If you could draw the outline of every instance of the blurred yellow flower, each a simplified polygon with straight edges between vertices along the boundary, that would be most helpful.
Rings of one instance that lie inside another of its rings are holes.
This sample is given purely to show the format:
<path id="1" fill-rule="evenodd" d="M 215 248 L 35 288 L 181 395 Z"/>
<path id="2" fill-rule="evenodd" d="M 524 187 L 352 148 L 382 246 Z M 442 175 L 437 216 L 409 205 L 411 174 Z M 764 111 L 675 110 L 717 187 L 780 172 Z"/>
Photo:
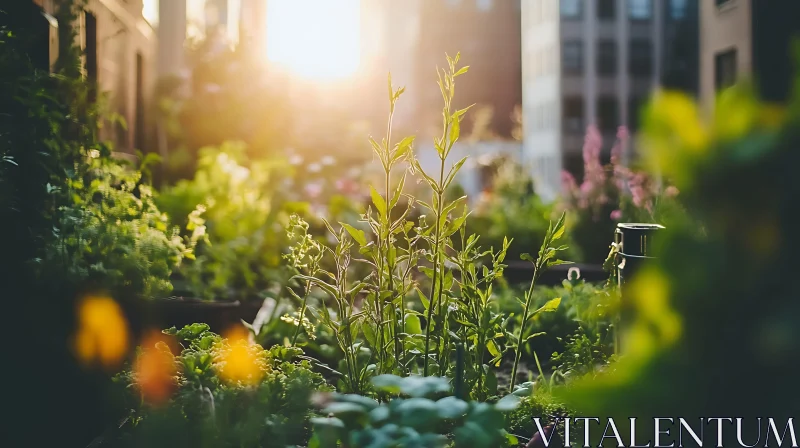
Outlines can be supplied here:
<path id="1" fill-rule="evenodd" d="M 642 339 L 630 343 L 649 348 L 653 345 L 667 345 L 673 343 L 681 336 L 681 319 L 670 306 L 670 289 L 669 280 L 661 270 L 651 267 L 647 267 L 639 271 L 628 286 L 629 292 L 636 306 L 638 313 L 639 324 L 656 329 L 658 334 L 651 341 L 646 342 L 643 327 L 635 327 L 636 339 Z"/>
<path id="2" fill-rule="evenodd" d="M 252 385 L 257 384 L 268 370 L 267 353 L 261 346 L 249 340 L 249 333 L 242 328 L 237 327 L 225 335 L 223 340 L 217 348 L 216 367 L 220 377 L 225 381 L 232 384 L 240 383 L 246 385 Z"/>
<path id="3" fill-rule="evenodd" d="M 730 140 L 739 138 L 751 131 L 758 120 L 759 110 L 759 106 L 754 96 L 749 88 L 745 85 L 737 85 L 724 90 L 717 98 L 714 113 L 714 127 L 715 137 L 721 140 Z"/>
<path id="4" fill-rule="evenodd" d="M 127 322 L 119 305 L 112 298 L 104 297 L 88 296 L 79 301 L 77 310 L 78 316 L 78 329 L 74 339 L 74 347 L 78 358 L 86 364 L 93 364 L 97 362 L 102 366 L 110 369 L 118 366 L 126 354 L 128 347 L 128 327 Z"/>
<path id="5" fill-rule="evenodd" d="M 654 96 L 653 109 L 656 115 L 656 119 L 660 119 L 675 135 L 678 139 L 680 144 L 688 150 L 695 153 L 704 151 L 708 147 L 709 135 L 700 118 L 698 110 L 693 100 L 685 94 L 671 91 L 663 91 Z"/>
<path id="6" fill-rule="evenodd" d="M 143 399 L 149 403 L 156 404 L 166 401 L 177 387 L 177 376 L 178 370 L 173 353 L 174 341 L 161 334 L 153 333 L 144 340 L 134 365 L 133 372 L 136 385 L 139 389 Z"/>

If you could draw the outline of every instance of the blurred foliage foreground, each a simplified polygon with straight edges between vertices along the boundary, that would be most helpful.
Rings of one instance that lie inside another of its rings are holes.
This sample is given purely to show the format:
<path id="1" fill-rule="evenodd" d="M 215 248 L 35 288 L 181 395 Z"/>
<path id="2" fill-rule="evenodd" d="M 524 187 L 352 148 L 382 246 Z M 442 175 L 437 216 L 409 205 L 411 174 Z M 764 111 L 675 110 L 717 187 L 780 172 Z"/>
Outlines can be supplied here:
<path id="1" fill-rule="evenodd" d="M 681 94 L 666 92 L 657 95 L 647 110 L 643 144 L 651 163 L 676 182 L 689 213 L 704 223 L 703 237 L 694 227 L 672 226 L 661 242 L 659 261 L 634 277 L 627 291 L 638 308 L 638 317 L 623 340 L 628 350 L 611 372 L 592 380 L 577 381 L 559 393 L 583 415 L 616 417 L 625 420 L 629 417 L 709 417 L 753 418 L 742 440 L 757 440 L 755 417 L 774 417 L 778 423 L 800 411 L 797 400 L 798 387 L 793 375 L 800 363 L 800 328 L 796 322 L 800 309 L 795 287 L 789 277 L 798 267 L 797 246 L 800 215 L 795 211 L 800 183 L 795 171 L 800 161 L 800 99 L 796 95 L 786 109 L 760 103 L 746 84 L 725 90 L 717 99 L 713 120 L 703 120 L 695 104 Z"/>

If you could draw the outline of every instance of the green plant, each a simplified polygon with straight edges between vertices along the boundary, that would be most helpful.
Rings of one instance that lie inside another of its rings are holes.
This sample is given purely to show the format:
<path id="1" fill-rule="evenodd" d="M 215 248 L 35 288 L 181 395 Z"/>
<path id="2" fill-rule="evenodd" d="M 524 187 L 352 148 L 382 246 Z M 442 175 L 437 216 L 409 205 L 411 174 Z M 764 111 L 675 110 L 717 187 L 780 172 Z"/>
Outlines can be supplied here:
<path id="1" fill-rule="evenodd" d="M 146 297 L 155 297 L 171 291 L 170 275 L 183 259 L 193 257 L 192 250 L 198 238 L 203 236 L 203 225 L 198 225 L 190 238 L 182 239 L 177 228 L 170 229 L 166 216 L 155 205 L 155 195 L 151 187 L 143 181 L 141 171 L 132 169 L 122 163 L 102 157 L 99 150 L 89 150 L 81 169 L 85 175 L 71 179 L 65 188 L 71 193 L 71 203 L 60 206 L 57 211 L 56 241 L 51 244 L 43 263 L 44 275 L 62 276 L 78 288 L 128 293 Z"/>
<path id="2" fill-rule="evenodd" d="M 353 394 L 331 394 L 324 398 L 323 412 L 330 417 L 313 419 L 315 435 L 311 445 L 323 448 L 338 446 L 339 442 L 349 447 L 443 447 L 447 446 L 464 447 L 493 447 L 504 446 L 517 441 L 503 430 L 504 422 L 503 413 L 513 410 L 519 402 L 519 397 L 509 396 L 493 405 L 479 402 L 468 402 L 449 395 L 451 387 L 447 378 L 410 376 L 404 378 L 386 374 L 373 377 L 372 382 L 376 390 L 389 395 L 402 395 L 382 404 L 370 398 Z"/>
<path id="3" fill-rule="evenodd" d="M 501 340 L 505 335 L 509 319 L 498 313 L 493 298 L 493 283 L 503 275 L 503 263 L 510 241 L 504 240 L 501 249 L 496 253 L 492 250 L 482 251 L 477 247 L 478 237 L 473 235 L 466 239 L 463 226 L 460 230 L 463 249 L 457 252 L 451 260 L 461 274 L 457 281 L 460 294 L 452 303 L 450 311 L 453 320 L 461 326 L 455 337 L 458 343 L 467 342 L 466 356 L 469 358 L 465 364 L 465 381 L 469 384 L 472 397 L 479 400 L 486 400 L 489 395 L 497 393 L 497 382 L 488 366 L 484 361 L 487 351 L 493 358 L 488 364 L 498 366 L 503 357 Z M 483 265 L 480 272 L 481 260 L 488 256 L 490 262 Z M 492 387 L 486 385 L 491 379 Z M 457 375 L 462 373 L 456 370 Z"/>
<path id="4" fill-rule="evenodd" d="M 541 307 L 535 310 L 531 310 L 534 299 L 533 293 L 535 284 L 542 271 L 552 266 L 569 263 L 556 258 L 557 252 L 566 249 L 566 246 L 551 246 L 563 236 L 565 229 L 565 213 L 560 218 L 554 225 L 550 225 L 541 246 L 536 260 L 526 253 L 522 258 L 533 263 L 534 273 L 529 287 L 522 300 L 524 306 L 517 334 L 510 334 L 510 344 L 515 353 L 513 366 L 511 371 L 510 390 L 513 390 L 516 382 L 517 371 L 522 354 L 522 345 L 531 339 L 542 334 L 541 332 L 528 335 L 526 329 L 529 320 L 539 313 L 552 311 L 558 308 L 561 298 L 555 298 L 550 300 Z"/>
<path id="5" fill-rule="evenodd" d="M 226 143 L 218 148 L 209 147 L 202 150 L 194 180 L 181 180 L 174 186 L 165 188 L 158 197 L 158 203 L 173 220 L 181 220 L 199 206 L 202 210 L 208 237 L 197 247 L 195 260 L 182 266 L 179 273 L 183 281 L 181 287 L 203 299 L 252 299 L 262 296 L 269 288 L 286 284 L 290 275 L 282 265 L 281 256 L 290 243 L 281 233 L 288 223 L 291 213 L 304 211 L 305 204 L 284 201 L 281 193 L 283 182 L 291 175 L 286 164 L 279 159 L 250 161 L 246 158 L 244 144 Z"/>
<path id="6" fill-rule="evenodd" d="M 548 422 L 553 422 L 553 417 L 562 418 L 572 416 L 573 412 L 565 405 L 552 396 L 545 388 L 537 388 L 535 383 L 525 383 L 518 386 L 514 394 L 521 398 L 518 406 L 506 414 L 506 430 L 520 439 L 524 438 L 529 439 L 538 431 L 533 418 L 540 418 L 543 426 Z M 572 427 L 573 433 L 580 433 L 580 428 Z"/>
<path id="7" fill-rule="evenodd" d="M 504 238 L 508 238 L 511 242 L 507 255 L 508 260 L 519 260 L 521 255 L 539 244 L 545 236 L 549 220 L 558 218 L 554 205 L 544 203 L 534 188 L 534 182 L 523 165 L 505 158 L 498 161 L 496 173 L 493 177 L 491 188 L 483 193 L 481 199 L 467 220 L 467 227 L 480 236 L 484 244 L 493 247 L 501 247 Z M 565 234 L 565 243 L 570 246 L 564 256 L 575 260 L 577 255 L 569 238 Z M 571 223 L 567 222 L 568 232 Z"/>
<path id="8" fill-rule="evenodd" d="M 389 84 L 390 114 L 387 136 L 380 142 L 370 140 L 384 170 L 384 196 L 371 186 L 371 204 L 358 227 L 343 223 L 338 231 L 328 224 L 328 229 L 337 246 L 322 250 L 335 268 L 330 270 L 309 266 L 317 275 L 299 274 L 296 278 L 327 293 L 334 304 L 308 307 L 318 322 L 334 330 L 338 346 L 344 354 L 340 376 L 349 392 L 367 393 L 369 376 L 386 373 L 449 376 L 459 378 L 458 389 L 476 399 L 485 400 L 497 393 L 496 381 L 489 365 L 483 363 L 488 355 L 492 357 L 491 364 L 498 365 L 508 349 L 516 349 L 518 336 L 505 330 L 508 320 L 501 317 L 494 302 L 493 285 L 503 275 L 505 255 L 511 241 L 504 240 L 501 248 L 486 250 L 479 248 L 477 236 L 467 236 L 465 225 L 469 212 L 464 197 L 451 199 L 450 188 L 466 158 L 456 161 L 448 170 L 448 157 L 460 133 L 460 122 L 468 108 L 453 112 L 451 106 L 455 91 L 455 80 L 468 69 L 457 67 L 459 55 L 447 58 L 448 67 L 439 73 L 439 82 L 444 102 L 442 135 L 433 139 L 439 162 L 439 174 L 426 173 L 411 151 L 412 137 L 393 145 L 391 141 L 391 122 L 396 102 L 403 92 Z M 431 200 L 427 202 L 408 196 L 405 206 L 396 207 L 401 200 L 408 171 L 419 174 L 421 183 L 431 190 Z M 553 259 L 555 250 L 548 245 L 564 235 L 564 216 L 551 228 L 542 250 L 538 272 L 560 261 Z M 355 276 L 351 268 L 354 262 L 369 266 L 371 274 Z M 416 223 L 408 219 L 414 204 L 420 204 L 425 212 Z M 393 189 L 392 174 L 404 159 L 408 164 Z M 418 296 L 421 308 L 407 301 L 413 294 Z M 556 307 L 554 302 L 538 311 L 547 311 Z M 412 276 L 416 268 L 424 275 L 419 277 Z M 301 304 L 307 299 L 298 295 Z M 369 239 L 363 227 L 370 231 Z M 453 235 L 460 236 L 456 244 Z M 356 248 L 363 258 L 355 255 Z"/>
<path id="9" fill-rule="evenodd" d="M 593 376 L 603 369 L 610 361 L 612 357 L 613 345 L 604 340 L 603 335 L 591 334 L 581 327 L 572 335 L 567 338 L 564 351 L 560 353 L 554 353 L 551 359 L 555 367 L 553 375 L 565 380 L 588 375 Z"/>
<path id="10" fill-rule="evenodd" d="M 172 328 L 164 332 L 180 344 L 179 354 L 173 356 L 168 343 L 163 341 L 140 349 L 138 360 L 133 369 L 120 375 L 117 380 L 130 391 L 131 408 L 120 433 L 109 439 L 115 446 L 190 447 L 246 447 L 306 445 L 311 433 L 310 418 L 314 413 L 310 402 L 313 392 L 329 390 L 321 376 L 311 371 L 307 361 L 295 361 L 302 353 L 301 349 L 276 346 L 269 350 L 236 338 L 223 338 L 209 331 L 206 324 L 193 324 L 178 330 Z M 164 385 L 159 384 L 158 365 L 167 369 L 163 376 Z M 148 363 L 143 361 L 148 356 L 157 356 Z M 169 395 L 165 395 L 159 386 L 164 387 Z"/>

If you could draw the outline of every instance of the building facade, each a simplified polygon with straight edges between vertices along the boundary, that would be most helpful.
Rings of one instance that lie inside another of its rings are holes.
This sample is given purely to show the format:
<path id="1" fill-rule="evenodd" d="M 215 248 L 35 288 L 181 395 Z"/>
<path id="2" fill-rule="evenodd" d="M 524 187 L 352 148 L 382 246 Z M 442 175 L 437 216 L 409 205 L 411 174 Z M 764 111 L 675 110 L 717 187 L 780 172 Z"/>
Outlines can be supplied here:
<path id="1" fill-rule="evenodd" d="M 800 34 L 800 2 L 792 0 L 712 0 L 702 2 L 700 10 L 701 20 L 700 48 L 701 98 L 708 112 L 712 109 L 715 96 L 718 91 L 740 80 L 752 79 L 759 94 L 766 101 L 784 102 L 789 95 L 794 72 L 793 65 L 795 58 L 791 51 L 791 40 Z"/>
<path id="2" fill-rule="evenodd" d="M 697 93 L 697 0 L 522 0 L 522 66 L 524 155 L 531 167 L 540 194 L 547 198 L 554 198 L 560 192 L 560 176 L 562 169 L 581 176 L 583 163 L 581 151 L 587 126 L 596 125 L 604 137 L 604 149 L 606 157 L 621 125 L 635 133 L 638 127 L 640 109 L 654 89 L 661 87 L 676 88 Z"/>
<path id="3" fill-rule="evenodd" d="M 84 54 L 83 64 L 85 76 L 90 80 L 96 82 L 104 97 L 108 111 L 122 118 L 125 123 L 102 128 L 102 138 L 114 142 L 117 152 L 131 154 L 137 149 L 147 151 L 153 125 L 148 113 L 156 75 L 157 40 L 155 31 L 143 16 L 143 0 L 89 0 L 78 24 L 78 39 Z M 46 12 L 54 16 L 59 4 L 59 0 L 34 0 Z"/>

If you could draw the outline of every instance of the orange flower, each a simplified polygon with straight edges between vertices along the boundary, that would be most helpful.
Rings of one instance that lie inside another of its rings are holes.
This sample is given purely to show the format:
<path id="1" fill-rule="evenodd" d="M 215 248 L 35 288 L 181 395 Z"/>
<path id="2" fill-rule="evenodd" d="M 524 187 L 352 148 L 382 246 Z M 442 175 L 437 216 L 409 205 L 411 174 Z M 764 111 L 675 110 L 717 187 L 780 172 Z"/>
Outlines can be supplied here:
<path id="1" fill-rule="evenodd" d="M 154 404 L 162 403 L 170 397 L 177 386 L 177 366 L 170 346 L 172 341 L 163 336 L 151 335 L 142 346 L 133 368 L 135 382 L 141 393 L 144 400 Z"/>
<path id="2" fill-rule="evenodd" d="M 88 296 L 80 301 L 78 305 L 78 330 L 74 339 L 74 347 L 78 358 L 85 364 L 92 364 L 99 362 L 103 367 L 111 369 L 119 366 L 128 349 L 128 327 L 127 322 L 119 305 L 111 298 L 99 296 Z"/>

